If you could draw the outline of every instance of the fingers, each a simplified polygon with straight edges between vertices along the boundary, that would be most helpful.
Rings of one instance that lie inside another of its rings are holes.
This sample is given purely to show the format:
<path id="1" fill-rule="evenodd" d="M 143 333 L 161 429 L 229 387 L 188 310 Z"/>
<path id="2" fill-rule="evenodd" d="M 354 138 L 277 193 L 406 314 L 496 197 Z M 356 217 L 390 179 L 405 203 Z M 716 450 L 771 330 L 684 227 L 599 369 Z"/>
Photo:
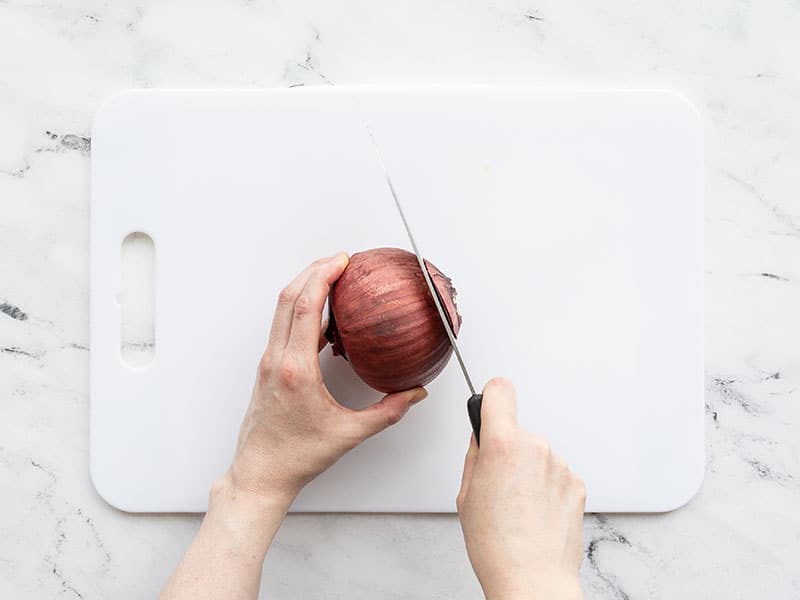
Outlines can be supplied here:
<path id="1" fill-rule="evenodd" d="M 499 432 L 504 432 L 517 426 L 516 394 L 513 384 L 507 378 L 493 378 L 484 386 L 481 413 L 481 440 L 490 439 Z"/>
<path id="2" fill-rule="evenodd" d="M 417 388 L 410 390 L 386 395 L 381 401 L 355 413 L 354 417 L 359 423 L 359 427 L 363 440 L 399 422 L 412 406 L 427 397 L 428 393 L 424 388 Z"/>
<path id="3" fill-rule="evenodd" d="M 333 257 L 319 259 L 307 267 L 289 284 L 279 294 L 269 336 L 269 349 L 278 350 L 285 348 L 288 343 L 294 315 L 296 302 L 302 293 L 306 284 L 314 271 L 332 262 L 343 260 L 344 254 L 338 254 Z"/>
<path id="4" fill-rule="evenodd" d="M 571 472 L 568 465 L 564 459 L 560 456 L 558 454 L 552 453 L 549 465 L 554 477 L 561 482 L 567 482 Z"/>
<path id="5" fill-rule="evenodd" d="M 474 434 L 471 435 L 469 447 L 466 455 L 465 460 L 460 489 L 457 499 L 457 507 L 460 510 L 468 492 L 472 478 L 472 474 L 478 458 L 478 448 Z"/>
<path id="6" fill-rule="evenodd" d="M 582 515 L 585 511 L 587 492 L 586 484 L 582 478 L 573 472 L 570 472 L 570 476 L 575 499 L 577 512 Z"/>
<path id="7" fill-rule="evenodd" d="M 313 268 L 322 261 L 317 261 L 304 269 L 292 282 L 282 289 L 279 294 L 269 336 L 269 347 L 273 349 L 281 349 L 285 347 L 288 341 L 294 309 L 295 303 L 301 292 Z"/>
<path id="8" fill-rule="evenodd" d="M 323 308 L 332 284 L 339 278 L 346 267 L 349 260 L 346 254 L 342 253 L 322 263 L 312 270 L 295 303 L 291 323 L 291 328 L 286 349 L 294 354 L 318 353 L 319 347 L 319 334 Z"/>

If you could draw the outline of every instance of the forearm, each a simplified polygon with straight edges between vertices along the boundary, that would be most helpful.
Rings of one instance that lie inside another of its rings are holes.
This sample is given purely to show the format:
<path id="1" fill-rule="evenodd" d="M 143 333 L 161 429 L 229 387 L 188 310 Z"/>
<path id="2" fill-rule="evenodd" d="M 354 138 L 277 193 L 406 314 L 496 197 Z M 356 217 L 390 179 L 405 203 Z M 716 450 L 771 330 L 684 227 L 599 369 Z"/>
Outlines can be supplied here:
<path id="1" fill-rule="evenodd" d="M 514 565 L 508 565 L 499 573 L 495 572 L 488 581 L 479 580 L 483 589 L 486 600 L 584 600 L 577 574 L 563 573 L 534 573 L 527 569 L 515 569 Z"/>
<path id="2" fill-rule="evenodd" d="M 291 499 L 277 495 L 267 497 L 237 492 L 228 477 L 224 477 L 213 484 L 209 497 L 209 509 L 195 538 L 161 594 L 162 600 L 177 598 L 208 598 L 253 599 L 258 597 L 262 567 L 267 550 L 288 509 Z"/>
<path id="3" fill-rule="evenodd" d="M 524 589 L 516 589 L 510 592 L 496 593 L 488 593 L 484 591 L 486 600 L 583 600 L 584 596 L 581 590 L 579 582 L 577 581 L 559 582 L 540 582 L 533 586 L 528 587 Z"/>

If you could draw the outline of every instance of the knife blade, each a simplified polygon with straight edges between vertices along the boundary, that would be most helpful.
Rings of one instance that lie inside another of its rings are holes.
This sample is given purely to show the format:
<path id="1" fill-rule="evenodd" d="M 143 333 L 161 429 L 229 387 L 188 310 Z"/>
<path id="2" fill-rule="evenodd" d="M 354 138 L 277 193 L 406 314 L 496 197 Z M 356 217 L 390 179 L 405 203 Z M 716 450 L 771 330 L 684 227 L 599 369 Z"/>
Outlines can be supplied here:
<path id="1" fill-rule="evenodd" d="M 425 264 L 423 256 L 416 242 L 389 173 L 382 156 L 380 148 L 369 124 L 365 122 L 368 135 L 374 147 L 376 156 L 383 176 L 403 224 L 410 243 L 418 260 L 423 276 L 430 292 L 439 315 L 471 395 L 467 402 L 467 412 L 477 444 L 480 444 L 482 394 L 476 393 L 473 383 L 457 343 L 456 337 L 448 320 L 443 306 Z"/>

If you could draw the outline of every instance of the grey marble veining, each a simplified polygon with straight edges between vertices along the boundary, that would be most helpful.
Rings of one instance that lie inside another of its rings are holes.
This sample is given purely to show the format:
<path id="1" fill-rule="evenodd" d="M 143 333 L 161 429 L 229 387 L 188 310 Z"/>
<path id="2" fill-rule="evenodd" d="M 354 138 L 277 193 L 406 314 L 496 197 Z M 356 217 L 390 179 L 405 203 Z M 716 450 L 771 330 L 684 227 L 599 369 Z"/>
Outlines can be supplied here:
<path id="1" fill-rule="evenodd" d="M 588 598 L 800 598 L 800 208 L 800 68 L 800 4 L 783 0 L 567 3 L 555 0 L 479 2 L 413 0 L 401 3 L 248 1 L 221 3 L 181 1 L 125 3 L 4 0 L 0 8 L 0 598 L 138 598 L 155 596 L 197 527 L 198 516 L 123 514 L 102 503 L 88 478 L 87 436 L 89 154 L 92 116 L 106 95 L 130 87 L 255 87 L 396 82 L 523 82 L 548 85 L 674 88 L 683 92 L 702 110 L 706 131 L 706 414 L 708 442 L 706 479 L 697 497 L 684 509 L 664 515 L 587 515 L 582 579 Z M 302 515 L 288 518 L 263 569 L 265 598 L 480 598 L 464 552 L 458 522 L 451 516 Z"/>

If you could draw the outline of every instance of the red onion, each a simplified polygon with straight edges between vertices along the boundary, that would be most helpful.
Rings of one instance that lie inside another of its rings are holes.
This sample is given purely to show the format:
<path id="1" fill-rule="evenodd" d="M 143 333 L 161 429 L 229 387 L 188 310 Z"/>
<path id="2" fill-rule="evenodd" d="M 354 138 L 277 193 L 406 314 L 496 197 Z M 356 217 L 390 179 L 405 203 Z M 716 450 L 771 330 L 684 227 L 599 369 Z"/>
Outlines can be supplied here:
<path id="1" fill-rule="evenodd" d="M 334 355 L 344 357 L 363 381 L 375 389 L 387 393 L 405 390 L 428 384 L 444 369 L 452 353 L 452 348 L 417 259 L 413 253 L 398 248 L 381 248 L 353 254 L 347 268 L 332 289 L 329 298 L 329 325 L 325 335 L 332 345 Z M 456 305 L 456 292 L 451 280 L 426 259 L 426 265 L 454 333 L 458 334 L 461 322 Z"/>

